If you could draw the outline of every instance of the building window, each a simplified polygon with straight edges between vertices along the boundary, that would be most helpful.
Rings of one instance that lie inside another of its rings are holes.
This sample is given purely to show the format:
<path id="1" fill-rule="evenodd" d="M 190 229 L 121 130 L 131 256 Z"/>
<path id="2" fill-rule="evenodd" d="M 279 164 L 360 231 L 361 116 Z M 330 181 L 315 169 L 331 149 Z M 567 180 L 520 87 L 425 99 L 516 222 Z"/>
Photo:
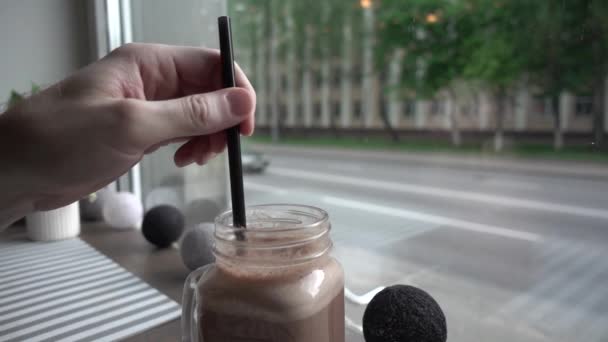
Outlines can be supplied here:
<path id="1" fill-rule="evenodd" d="M 551 116 L 551 101 L 544 97 L 539 97 L 537 96 L 532 99 L 531 110 L 531 111 L 533 115 L 542 116 Z"/>
<path id="2" fill-rule="evenodd" d="M 280 106 L 279 115 L 281 124 L 285 125 L 286 123 L 287 125 L 287 113 L 286 108 L 284 104 L 281 104 Z"/>
<path id="3" fill-rule="evenodd" d="M 361 84 L 362 82 L 362 66 L 358 65 L 352 68 L 350 74 L 352 84 Z"/>
<path id="4" fill-rule="evenodd" d="M 314 106 L 314 110 L 313 117 L 314 119 L 313 126 L 319 126 L 321 123 L 321 107 L 320 103 L 315 103 Z"/>
<path id="5" fill-rule="evenodd" d="M 302 126 L 304 123 L 304 117 L 303 106 L 301 102 L 297 102 L 296 105 L 296 113 L 294 121 L 294 125 L 297 126 Z"/>
<path id="6" fill-rule="evenodd" d="M 577 96 L 576 98 L 575 111 L 575 115 L 580 116 L 588 116 L 592 115 L 593 111 L 593 98 L 590 96 Z"/>
<path id="7" fill-rule="evenodd" d="M 331 109 L 332 115 L 335 119 L 339 118 L 340 114 L 340 103 L 337 101 L 333 101 L 332 104 Z"/>
<path id="8" fill-rule="evenodd" d="M 338 68 L 333 68 L 332 77 L 332 84 L 335 89 L 338 89 L 341 85 L 342 78 L 343 76 L 340 69 Z"/>
<path id="9" fill-rule="evenodd" d="M 440 100 L 432 100 L 430 104 L 430 107 L 429 114 L 434 115 L 442 115 L 444 111 L 444 101 Z"/>
<path id="10" fill-rule="evenodd" d="M 403 102 L 403 106 L 402 117 L 405 118 L 411 117 L 415 115 L 416 106 L 416 102 L 412 100 L 407 100 Z"/>
<path id="11" fill-rule="evenodd" d="M 354 121 L 360 121 L 361 119 L 361 101 L 357 100 L 355 100 L 353 106 L 353 112 L 352 114 Z"/>

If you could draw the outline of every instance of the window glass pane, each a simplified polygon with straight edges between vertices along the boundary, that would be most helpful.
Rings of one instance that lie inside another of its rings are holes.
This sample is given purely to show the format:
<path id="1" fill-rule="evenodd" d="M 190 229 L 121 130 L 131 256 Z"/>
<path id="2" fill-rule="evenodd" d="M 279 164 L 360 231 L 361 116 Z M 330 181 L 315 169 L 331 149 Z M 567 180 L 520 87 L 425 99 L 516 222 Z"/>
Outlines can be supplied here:
<path id="1" fill-rule="evenodd" d="M 187 226 L 204 222 L 212 222 L 219 211 L 227 207 L 227 181 L 226 159 L 223 154 L 202 167 L 195 164 L 180 169 L 173 164 L 173 155 L 181 144 L 171 144 L 145 156 L 141 163 L 142 193 L 146 210 L 158 204 L 169 204 L 177 206 L 186 216 Z M 173 2 L 154 0 L 132 0 L 133 41 L 194 46 L 218 47 L 217 24 L 217 17 L 224 12 L 225 2 L 219 0 L 193 1 L 195 0 Z"/>
<path id="2" fill-rule="evenodd" d="M 300 1 L 296 0 L 229 0 L 237 59 L 253 81 L 257 94 L 256 135 L 246 141 L 246 149 L 271 162 L 267 168 L 252 169 L 245 177 L 247 203 L 298 203 L 321 207 L 330 213 L 335 253 L 346 269 L 346 287 L 359 296 L 379 287 L 405 283 L 425 289 L 439 302 L 447 316 L 450 341 L 607 341 L 608 293 L 604 284 L 608 279 L 608 134 L 607 86 L 608 66 L 608 6 L 605 1 L 381 0 Z M 364 341 L 359 329 L 365 306 L 347 299 L 348 341 Z"/>

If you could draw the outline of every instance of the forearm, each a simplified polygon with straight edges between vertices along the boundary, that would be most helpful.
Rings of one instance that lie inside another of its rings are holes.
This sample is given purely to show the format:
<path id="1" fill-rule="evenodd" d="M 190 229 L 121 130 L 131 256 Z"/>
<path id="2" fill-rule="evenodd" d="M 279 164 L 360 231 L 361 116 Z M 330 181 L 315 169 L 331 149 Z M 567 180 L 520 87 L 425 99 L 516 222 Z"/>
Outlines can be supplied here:
<path id="1" fill-rule="evenodd" d="M 33 202 L 24 200 L 18 200 L 16 201 L 9 197 L 11 196 L 6 196 L 5 197 L 3 193 L 0 197 L 2 197 L 0 201 L 0 232 L 2 231 L 10 225 L 30 212 L 33 211 Z"/>
<path id="2" fill-rule="evenodd" d="M 15 139 L 15 131 L 11 132 L 9 117 L 5 114 L 0 114 L 0 232 L 11 224 L 33 210 L 34 206 L 34 201 L 31 189 L 31 185 L 24 176 L 25 172 L 14 157 L 16 153 L 19 153 L 19 140 Z"/>

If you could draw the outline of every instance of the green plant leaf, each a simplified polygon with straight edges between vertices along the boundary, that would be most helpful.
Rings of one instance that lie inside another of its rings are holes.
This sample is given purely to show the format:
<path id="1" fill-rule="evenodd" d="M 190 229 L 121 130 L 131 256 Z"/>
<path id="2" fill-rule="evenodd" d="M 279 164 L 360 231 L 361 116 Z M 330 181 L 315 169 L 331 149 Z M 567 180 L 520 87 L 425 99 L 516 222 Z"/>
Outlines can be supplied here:
<path id="1" fill-rule="evenodd" d="M 41 89 L 41 87 L 37 84 L 32 82 L 31 87 L 31 94 L 34 94 L 40 91 Z"/>
<path id="2" fill-rule="evenodd" d="M 12 90 L 8 101 L 8 106 L 11 107 L 15 105 L 24 99 L 24 96 L 16 91 L 14 90 Z"/>

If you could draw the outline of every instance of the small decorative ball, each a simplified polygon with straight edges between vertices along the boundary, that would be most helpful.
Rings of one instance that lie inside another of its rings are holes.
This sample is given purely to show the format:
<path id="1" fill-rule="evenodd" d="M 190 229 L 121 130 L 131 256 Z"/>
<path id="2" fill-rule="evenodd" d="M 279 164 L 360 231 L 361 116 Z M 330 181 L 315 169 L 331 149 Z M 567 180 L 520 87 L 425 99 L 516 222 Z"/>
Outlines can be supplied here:
<path id="1" fill-rule="evenodd" d="M 151 209 L 145 214 L 142 225 L 142 232 L 146 240 L 160 248 L 164 248 L 169 246 L 174 242 L 178 240 L 184 230 L 185 220 L 183 214 L 175 207 L 168 205 L 160 205 Z"/>
<path id="2" fill-rule="evenodd" d="M 366 342 L 387 342 L 391 341 L 408 342 L 445 342 L 447 338 L 447 329 L 445 316 L 437 302 L 426 292 L 416 287 L 404 285 L 394 285 L 383 290 L 374 297 L 366 308 L 363 318 L 363 334 Z"/>
<path id="3" fill-rule="evenodd" d="M 180 241 L 180 252 L 184 265 L 191 270 L 194 270 L 198 268 L 214 262 L 215 258 L 212 252 L 213 248 L 213 243 L 214 225 L 211 223 L 202 223 L 186 231 Z"/>
<path id="4" fill-rule="evenodd" d="M 105 200 L 102 212 L 104 220 L 107 224 L 114 228 L 121 229 L 126 229 L 139 228 L 141 224 L 143 215 L 143 207 L 140 201 L 134 194 L 127 192 L 117 192 L 119 193 L 114 193 Z"/>

